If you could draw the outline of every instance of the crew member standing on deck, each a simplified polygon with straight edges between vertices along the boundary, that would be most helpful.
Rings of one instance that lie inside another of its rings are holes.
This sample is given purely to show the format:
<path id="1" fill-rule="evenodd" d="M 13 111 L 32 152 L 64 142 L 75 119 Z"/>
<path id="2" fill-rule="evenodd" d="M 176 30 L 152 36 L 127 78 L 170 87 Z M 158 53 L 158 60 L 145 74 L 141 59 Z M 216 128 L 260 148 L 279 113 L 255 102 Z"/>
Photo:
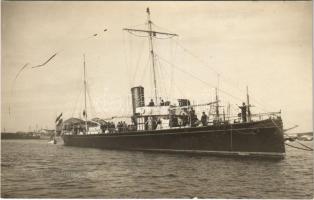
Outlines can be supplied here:
<path id="1" fill-rule="evenodd" d="M 245 122 L 247 122 L 247 117 L 246 110 L 247 112 L 247 107 L 244 102 L 243 102 L 242 106 L 239 106 L 239 107 L 241 110 L 242 121 Z"/>
<path id="2" fill-rule="evenodd" d="M 150 101 L 148 106 L 154 106 L 154 102 L 152 98 L 151 101 Z"/>
<path id="3" fill-rule="evenodd" d="M 160 106 L 165 106 L 164 100 L 162 99 L 161 98 Z"/>
<path id="4" fill-rule="evenodd" d="M 208 117 L 205 113 L 204 111 L 202 114 L 201 121 L 203 126 L 207 126 L 208 122 Z"/>
<path id="5" fill-rule="evenodd" d="M 196 113 L 195 115 L 195 110 L 192 108 L 191 107 L 190 114 L 190 122 L 192 127 L 196 127 L 197 125 L 197 123 L 198 119 Z"/>

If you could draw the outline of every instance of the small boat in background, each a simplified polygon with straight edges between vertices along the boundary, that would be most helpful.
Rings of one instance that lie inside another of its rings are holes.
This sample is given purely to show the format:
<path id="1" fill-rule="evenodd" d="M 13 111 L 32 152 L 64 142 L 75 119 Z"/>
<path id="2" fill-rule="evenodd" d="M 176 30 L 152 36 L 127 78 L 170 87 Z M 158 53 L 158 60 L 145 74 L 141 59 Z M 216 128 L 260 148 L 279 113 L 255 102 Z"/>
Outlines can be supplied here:
<path id="1" fill-rule="evenodd" d="M 57 139 L 56 141 L 55 133 L 53 136 L 52 134 L 48 143 L 51 144 L 57 144 Z"/>

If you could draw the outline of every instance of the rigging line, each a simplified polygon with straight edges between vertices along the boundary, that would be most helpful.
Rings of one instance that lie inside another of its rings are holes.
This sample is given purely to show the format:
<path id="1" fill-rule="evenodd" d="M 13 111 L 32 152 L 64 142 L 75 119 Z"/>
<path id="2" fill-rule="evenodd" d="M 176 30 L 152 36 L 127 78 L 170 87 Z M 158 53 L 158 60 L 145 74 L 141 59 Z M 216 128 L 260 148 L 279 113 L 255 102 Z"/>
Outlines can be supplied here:
<path id="1" fill-rule="evenodd" d="M 308 149 L 306 149 L 294 146 L 287 143 L 285 143 L 285 145 L 290 146 L 290 147 L 302 150 L 307 151 L 313 151 L 313 148 L 312 150 Z"/>
<path id="2" fill-rule="evenodd" d="M 177 81 L 177 82 L 184 83 L 182 84 L 181 84 L 183 88 L 190 88 L 192 90 L 196 89 L 192 87 L 194 86 L 190 87 L 191 86 L 190 84 L 186 84 L 186 79 L 184 77 L 178 76 L 182 78 Z M 171 73 L 173 77 L 173 73 L 175 73 L 173 69 L 174 69 L 175 66 L 168 61 L 167 61 L 169 65 L 170 63 L 171 69 Z M 175 88 L 178 88 L 178 86 L 172 79 L 171 85 L 176 85 L 177 87 Z M 185 73 L 185 75 L 190 75 L 187 73 Z M 181 92 L 183 95 L 182 89 Z M 184 94 L 183 96 L 185 96 Z"/>
<path id="3" fill-rule="evenodd" d="M 266 106 L 271 107 L 274 109 L 276 108 L 270 105 L 266 105 L 261 103 L 262 101 L 256 99 L 258 98 L 254 97 L 251 97 L 250 95 L 250 99 L 251 99 L 256 103 L 265 108 L 264 112 L 265 111 L 267 110 Z"/>
<path id="4" fill-rule="evenodd" d="M 193 57 L 197 59 L 205 66 L 202 66 L 211 69 L 217 76 L 221 76 L 221 73 L 217 72 L 219 71 L 217 70 L 211 66 L 205 61 L 198 56 L 197 56 L 186 48 L 176 40 L 174 39 L 172 40 L 186 52 L 192 56 Z M 243 92 L 245 91 L 237 87 L 234 86 L 239 84 L 238 83 L 230 79 L 225 78 L 225 76 L 224 76 L 221 78 L 237 89 L 241 92 Z"/>
<path id="5" fill-rule="evenodd" d="M 180 96 L 184 96 L 184 94 L 180 87 L 176 84 L 175 83 L 174 81 L 173 83 L 172 83 L 175 88 L 179 91 L 180 95 Z M 175 96 L 175 95 L 174 94 L 174 96 Z"/>
<path id="6" fill-rule="evenodd" d="M 87 88 L 87 94 L 89 98 L 89 104 L 92 112 L 91 113 L 90 120 L 92 115 L 93 116 L 94 115 L 95 116 L 96 115 L 96 111 L 92 101 L 90 93 L 90 89 L 88 85 Z M 92 113 L 93 112 L 95 113 Z"/>
<path id="7" fill-rule="evenodd" d="M 159 59 L 158 62 L 161 67 L 161 72 L 163 77 L 169 77 L 169 74 L 167 70 L 165 69 L 167 68 L 164 68 Z M 168 88 L 170 87 L 167 87 L 166 81 L 163 83 L 165 83 L 164 86 L 165 89 L 164 90 L 169 100 L 171 97 L 170 97 L 171 95 L 171 91 L 166 88 Z M 175 84 L 173 83 L 169 82 L 171 83 L 169 84 Z"/>
<path id="8" fill-rule="evenodd" d="M 149 63 L 150 58 L 149 54 L 148 56 L 146 66 L 145 66 L 140 80 L 143 80 L 144 78 L 148 67 L 147 67 Z M 150 67 L 149 66 L 149 68 L 150 68 Z"/>
<path id="9" fill-rule="evenodd" d="M 163 37 L 165 38 L 154 36 L 153 37 L 157 39 L 170 39 L 174 37 L 175 37 L 175 35 L 171 35 L 168 37 Z"/>
<path id="10" fill-rule="evenodd" d="M 310 147 L 301 143 L 297 141 L 296 140 L 297 143 L 307 148 L 312 151 L 314 150 Z"/>
<path id="11" fill-rule="evenodd" d="M 136 25 L 128 27 L 127 26 L 128 29 L 140 26 L 145 25 L 147 25 L 147 21 L 146 23 L 142 24 L 144 23 Z"/>
<path id="12" fill-rule="evenodd" d="M 179 83 L 183 83 L 179 85 L 182 85 L 182 87 L 180 87 L 181 88 L 184 88 L 186 90 L 192 90 L 192 92 L 195 88 L 192 85 L 187 83 L 186 80 L 187 79 L 182 76 L 181 79 L 177 79 L 178 84 Z M 186 95 L 186 94 L 183 93 L 182 90 L 180 90 L 182 98 L 183 97 L 187 97 Z M 176 86 L 177 89 L 179 89 L 179 88 L 179 86 L 173 81 L 173 83 L 172 84 Z M 187 76 L 190 74 L 186 73 L 183 75 Z M 199 87 L 204 87 L 203 85 Z M 207 88 L 206 86 L 208 85 L 204 86 Z M 190 96 L 188 97 L 189 98 L 190 98 Z"/>
<path id="13" fill-rule="evenodd" d="M 193 57 L 197 59 L 206 66 L 208 66 L 205 68 L 208 68 L 212 70 L 212 71 L 216 73 L 216 75 L 220 76 L 222 74 L 217 71 L 219 70 L 217 70 L 211 66 L 205 61 L 203 59 L 196 55 L 186 48 L 176 40 L 174 39 L 172 40 L 186 52 L 189 54 Z M 234 84 L 236 82 L 232 81 L 231 79 L 227 81 L 229 81 L 234 82 L 234 83 L 232 83 L 233 87 L 235 84 Z M 237 88 L 237 89 L 241 90 L 238 88 Z"/>
<path id="14" fill-rule="evenodd" d="M 132 35 L 133 35 L 137 37 L 149 37 L 149 35 L 138 35 L 132 32 L 133 31 L 127 31 Z"/>
<path id="15" fill-rule="evenodd" d="M 126 43 L 126 34 L 123 30 L 122 35 L 123 33 L 123 45 L 124 49 L 123 47 L 124 51 L 123 50 L 124 54 L 124 58 L 126 69 L 126 73 L 128 73 L 128 69 L 130 69 L 130 66 L 128 61 L 130 60 L 129 57 L 128 53 L 127 53 L 128 51 Z M 129 88 L 131 85 L 131 81 L 129 76 L 127 76 L 128 78 Z"/>
<path id="16" fill-rule="evenodd" d="M 158 58 L 157 60 L 158 62 L 157 61 L 158 65 L 157 64 L 158 68 L 158 74 L 160 77 L 159 81 L 160 80 L 159 86 L 160 85 L 162 90 L 160 91 L 164 91 L 164 94 L 163 94 L 165 98 L 168 98 L 168 93 L 167 89 L 165 85 L 166 81 L 166 77 L 164 73 L 162 72 L 164 71 L 160 62 Z"/>
<path id="17" fill-rule="evenodd" d="M 158 64 L 157 59 L 155 59 L 155 67 L 156 81 L 156 85 L 160 86 L 157 88 L 157 91 L 160 93 L 156 96 L 160 98 L 163 94 L 162 93 L 163 88 L 162 83 L 160 72 L 160 70 Z"/>
<path id="18" fill-rule="evenodd" d="M 209 64 L 202 59 L 198 56 L 197 56 L 182 45 L 175 39 L 173 39 L 174 42 L 186 52 L 191 55 L 191 56 L 196 58 L 197 59 L 205 65 L 215 73 L 216 73 L 216 75 L 220 74 L 216 69 L 210 66 L 209 65 Z"/>
<path id="19" fill-rule="evenodd" d="M 93 101 L 95 105 L 96 104 L 97 107 L 100 108 L 103 113 L 107 113 L 106 112 L 103 107 L 105 106 L 101 106 L 98 102 L 98 101 L 94 100 L 96 101 Z M 91 91 L 90 87 L 89 86 L 88 84 L 88 90 Z M 97 114 L 97 111 L 94 112 Z"/>
<path id="20" fill-rule="evenodd" d="M 175 41 L 171 40 L 171 63 L 174 63 L 173 59 L 174 61 L 176 57 L 176 51 L 177 47 L 176 43 L 174 46 L 174 42 Z M 173 72 L 173 67 L 171 66 L 170 82 L 170 94 L 172 94 L 172 85 L 174 81 Z"/>
<path id="21" fill-rule="evenodd" d="M 209 86 L 214 87 L 213 85 L 205 81 L 200 79 L 194 75 L 176 66 L 170 63 L 166 60 L 158 55 L 159 58 L 164 61 L 170 65 L 173 65 L 173 67 L 179 70 L 180 71 L 190 75 L 191 76 L 203 83 Z M 220 89 L 218 90 L 238 100 L 243 101 L 242 99 L 231 94 L 223 90 Z"/>
<path id="22" fill-rule="evenodd" d="M 83 87 L 82 85 L 79 95 L 77 96 L 79 97 L 77 97 L 75 102 L 73 111 L 71 116 L 73 117 L 76 110 L 77 105 L 82 93 Z"/>
<path id="23" fill-rule="evenodd" d="M 131 58 L 133 57 L 131 56 L 133 51 L 133 40 L 131 40 L 131 36 L 123 31 L 125 50 L 126 59 L 125 60 L 127 69 L 126 72 L 129 73 L 129 68 L 132 72 L 132 69 L 133 63 Z M 132 82 L 131 78 L 132 77 L 127 74 L 128 81 L 129 83 L 129 87 L 131 87 Z"/>
<path id="24" fill-rule="evenodd" d="M 162 66 L 159 59 L 157 59 L 160 72 L 161 80 L 163 76 L 164 78 L 165 80 L 165 76 L 166 77 Z M 165 91 L 165 94 L 166 98 L 169 98 L 169 91 L 167 91 L 167 89 L 166 84 L 165 86 L 166 81 L 163 80 L 162 83 L 165 83 L 161 85 L 163 86 L 163 91 Z"/>
<path id="25" fill-rule="evenodd" d="M 144 50 L 143 45 L 144 47 L 145 41 L 142 41 L 140 49 L 141 49 L 140 54 L 136 63 L 135 73 L 134 74 L 132 79 L 132 83 L 134 83 L 135 78 L 137 74 L 138 69 L 140 64 L 140 61 L 142 57 Z"/>
<path id="26" fill-rule="evenodd" d="M 165 31 L 170 33 L 174 32 L 170 30 L 155 24 L 154 22 L 151 22 L 153 26 L 156 26 L 154 27 L 159 28 L 165 30 Z"/>
<path id="27" fill-rule="evenodd" d="M 206 62 L 202 59 L 194 54 L 178 42 L 177 40 L 173 39 L 173 41 L 185 51 L 197 59 L 213 71 L 218 75 L 221 76 L 221 75 L 217 70 L 212 67 Z M 239 88 L 238 86 L 238 82 L 236 82 L 232 80 L 229 77 L 228 79 L 224 76 L 221 78 L 225 81 L 230 83 L 230 85 L 237 89 L 241 92 L 245 92 L 244 90 Z M 265 108 L 266 108 L 266 106 L 257 101 L 257 99 L 253 97 L 250 98 L 252 99 L 261 106 Z M 267 111 L 267 109 L 263 110 L 266 111 Z M 235 87 L 236 86 L 238 87 Z"/>
<path id="28" fill-rule="evenodd" d="M 184 93 L 178 85 L 174 82 L 171 84 L 173 84 L 175 88 L 179 91 L 180 95 L 180 96 L 184 96 Z M 166 70 L 165 69 L 166 74 L 168 74 L 169 75 Z M 158 61 L 160 62 L 159 59 Z M 172 65 L 171 67 L 173 68 Z"/>
<path id="29" fill-rule="evenodd" d="M 100 108 L 103 113 L 107 113 L 106 112 L 103 108 L 103 107 L 99 105 L 98 101 L 94 100 L 93 102 L 91 99 L 91 93 L 90 95 L 91 91 L 90 87 L 91 86 L 87 85 L 88 94 L 89 96 L 91 108 L 92 106 L 94 110 L 94 114 L 97 114 L 98 113 L 95 108 L 94 104 L 96 104 L 97 107 Z"/>

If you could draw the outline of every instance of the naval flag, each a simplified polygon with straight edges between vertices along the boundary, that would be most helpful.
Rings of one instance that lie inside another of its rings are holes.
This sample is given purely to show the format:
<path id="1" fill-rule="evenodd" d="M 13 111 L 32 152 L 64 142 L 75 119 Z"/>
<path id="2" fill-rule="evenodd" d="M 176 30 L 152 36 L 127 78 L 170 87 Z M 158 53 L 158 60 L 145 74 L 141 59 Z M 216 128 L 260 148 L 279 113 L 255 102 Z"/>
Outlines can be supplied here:
<path id="1" fill-rule="evenodd" d="M 62 117 L 62 113 L 57 117 L 55 122 L 57 123 L 60 119 Z"/>

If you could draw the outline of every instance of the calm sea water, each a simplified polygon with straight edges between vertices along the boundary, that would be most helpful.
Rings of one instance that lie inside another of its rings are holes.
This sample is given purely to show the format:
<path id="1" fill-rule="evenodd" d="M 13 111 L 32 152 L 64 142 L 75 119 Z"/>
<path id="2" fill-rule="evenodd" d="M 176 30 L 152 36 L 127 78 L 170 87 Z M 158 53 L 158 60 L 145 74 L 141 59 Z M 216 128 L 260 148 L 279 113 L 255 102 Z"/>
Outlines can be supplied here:
<path id="1" fill-rule="evenodd" d="M 287 147 L 287 155 L 286 159 L 279 161 L 260 160 L 197 156 L 178 154 L 168 154 L 102 150 L 89 148 L 67 147 L 62 145 L 62 142 L 56 145 L 49 144 L 44 140 L 1 140 L 1 196 L 15 198 L 138 198 L 263 198 L 313 198 L 313 152 L 303 151 Z M 313 147 L 312 141 L 303 143 Z"/>

